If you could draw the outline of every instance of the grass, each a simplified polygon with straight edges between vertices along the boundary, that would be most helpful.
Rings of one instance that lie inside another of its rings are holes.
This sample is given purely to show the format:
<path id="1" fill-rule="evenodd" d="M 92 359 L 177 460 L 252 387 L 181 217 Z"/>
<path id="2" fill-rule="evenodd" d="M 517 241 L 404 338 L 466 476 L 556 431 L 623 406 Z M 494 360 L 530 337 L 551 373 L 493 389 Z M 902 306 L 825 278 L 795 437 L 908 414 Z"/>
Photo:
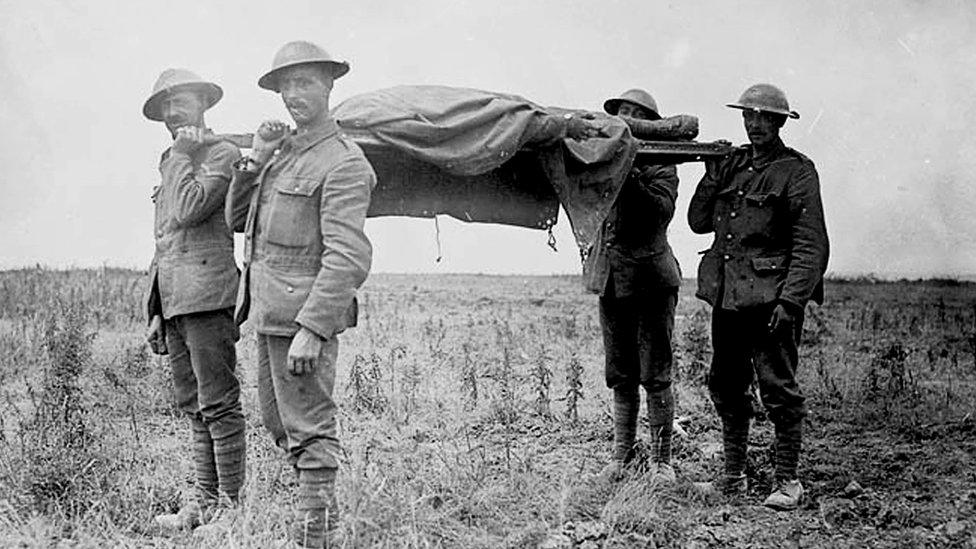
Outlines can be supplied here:
<path id="1" fill-rule="evenodd" d="M 337 487 L 343 513 L 343 547 L 775 547 L 790 543 L 817 547 L 908 546 L 961 546 L 976 542 L 976 421 L 976 285 L 913 282 L 829 281 L 826 306 L 809 309 L 799 374 L 811 406 L 801 472 L 811 497 L 796 514 L 773 513 L 758 505 L 769 486 L 771 426 L 757 422 L 749 448 L 752 491 L 745 505 L 703 500 L 690 489 L 690 481 L 708 478 L 721 464 L 718 424 L 703 384 L 709 358 L 707 309 L 692 297 L 693 281 L 681 287 L 675 331 L 677 415 L 682 434 L 675 442 L 677 485 L 655 486 L 646 474 L 609 486 L 593 478 L 607 458 L 611 440 L 610 393 L 603 384 L 602 343 L 594 298 L 582 292 L 578 277 L 532 277 L 375 275 L 361 291 L 360 326 L 341 335 L 337 389 L 343 466 Z M 191 485 L 187 426 L 173 405 L 168 365 L 146 352 L 140 311 L 141 273 L 123 270 L 55 271 L 36 268 L 0 274 L 0 546 L 145 547 L 268 547 L 283 536 L 296 480 L 261 427 L 255 387 L 253 334 L 246 330 L 238 349 L 248 430 L 248 469 L 242 527 L 219 540 L 164 536 L 152 528 L 152 515 L 177 508 Z M 865 487 L 859 495 L 840 495 L 852 479 Z"/>

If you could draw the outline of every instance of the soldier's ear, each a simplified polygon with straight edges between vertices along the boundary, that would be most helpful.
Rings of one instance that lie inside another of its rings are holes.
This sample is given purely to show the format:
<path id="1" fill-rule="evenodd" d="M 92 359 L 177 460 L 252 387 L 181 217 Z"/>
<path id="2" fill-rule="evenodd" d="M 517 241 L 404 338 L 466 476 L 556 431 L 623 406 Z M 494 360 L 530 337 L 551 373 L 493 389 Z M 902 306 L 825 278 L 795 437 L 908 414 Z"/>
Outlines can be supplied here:
<path id="1" fill-rule="evenodd" d="M 320 75 L 322 83 L 331 93 L 333 87 L 334 79 L 333 74 L 330 68 L 326 67 L 320 67 Z"/>

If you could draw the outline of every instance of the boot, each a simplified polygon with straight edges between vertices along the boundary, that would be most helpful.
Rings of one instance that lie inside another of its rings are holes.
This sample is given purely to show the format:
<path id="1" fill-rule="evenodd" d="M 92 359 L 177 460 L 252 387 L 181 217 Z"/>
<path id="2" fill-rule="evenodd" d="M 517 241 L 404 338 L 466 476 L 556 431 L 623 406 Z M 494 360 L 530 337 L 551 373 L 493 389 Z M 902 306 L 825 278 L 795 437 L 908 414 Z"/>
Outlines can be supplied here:
<path id="1" fill-rule="evenodd" d="M 711 495 L 718 494 L 735 499 L 746 496 L 748 485 L 745 473 L 749 426 L 749 418 L 729 417 L 723 417 L 724 472 L 716 481 L 696 483 L 694 484 L 695 490 L 704 495 Z"/>
<path id="2" fill-rule="evenodd" d="M 779 510 L 795 510 L 801 502 L 804 492 L 804 488 L 797 478 L 798 462 L 802 444 L 802 416 L 787 416 L 778 414 L 773 417 L 776 430 L 775 455 L 775 473 L 776 483 L 773 491 L 763 503 L 768 507 Z"/>
<path id="3" fill-rule="evenodd" d="M 623 477 L 625 466 L 633 459 L 639 409 L 639 394 L 636 388 L 628 387 L 614 388 L 614 443 L 610 462 L 603 469 L 599 475 L 602 479 L 611 482 L 619 480 Z"/>
<path id="4" fill-rule="evenodd" d="M 193 532 L 194 536 L 199 537 L 211 537 L 223 535 L 233 530 L 241 518 L 240 508 L 236 505 L 223 504 L 216 507 L 211 515 L 204 524 L 199 525 Z"/>
<path id="5" fill-rule="evenodd" d="M 319 549 L 329 546 L 329 541 L 338 525 L 338 506 L 335 495 L 336 469 L 324 468 L 320 469 L 300 469 L 299 482 L 299 491 L 297 504 L 298 520 L 294 527 L 292 537 L 299 547 Z"/>
<path id="6" fill-rule="evenodd" d="M 240 517 L 239 504 L 240 491 L 245 477 L 245 428 L 243 416 L 238 404 L 237 409 L 220 418 L 209 423 L 208 429 L 212 439 L 214 462 L 220 494 L 219 500 L 212 517 L 204 524 L 198 527 L 194 534 L 202 536 L 211 536 L 223 534 L 231 530 Z"/>
<path id="7" fill-rule="evenodd" d="M 198 527 L 202 522 L 203 511 L 200 504 L 194 500 L 181 507 L 176 513 L 167 513 L 158 515 L 154 517 L 155 524 L 165 531 L 172 532 L 188 531 Z"/>
<path id="8" fill-rule="evenodd" d="M 190 418 L 196 485 L 194 497 L 176 513 L 161 514 L 153 518 L 156 524 L 165 530 L 174 531 L 191 530 L 204 523 L 217 502 L 218 480 L 213 449 L 213 442 L 209 430 L 200 418 Z"/>
<path id="9" fill-rule="evenodd" d="M 725 497 L 734 500 L 742 499 L 747 495 L 748 483 L 746 475 L 730 476 L 723 474 L 714 480 L 706 482 L 693 482 L 693 489 L 700 495 L 711 498 Z"/>
<path id="10" fill-rule="evenodd" d="M 651 478 L 668 483 L 672 483 L 676 480 L 674 470 L 671 464 L 674 411 L 674 400 L 670 387 L 657 391 L 647 391 L 648 417 L 650 428 L 650 438 L 652 457 L 655 471 Z"/>
<path id="11" fill-rule="evenodd" d="M 775 477 L 778 483 L 795 480 L 797 476 L 798 461 L 802 445 L 802 416 L 800 417 L 777 417 L 775 423 Z"/>
<path id="12" fill-rule="evenodd" d="M 792 479 L 791 480 L 779 481 L 771 494 L 764 500 L 764 505 L 773 509 L 787 511 L 796 509 L 802 501 L 804 493 L 804 488 L 798 479 Z"/>

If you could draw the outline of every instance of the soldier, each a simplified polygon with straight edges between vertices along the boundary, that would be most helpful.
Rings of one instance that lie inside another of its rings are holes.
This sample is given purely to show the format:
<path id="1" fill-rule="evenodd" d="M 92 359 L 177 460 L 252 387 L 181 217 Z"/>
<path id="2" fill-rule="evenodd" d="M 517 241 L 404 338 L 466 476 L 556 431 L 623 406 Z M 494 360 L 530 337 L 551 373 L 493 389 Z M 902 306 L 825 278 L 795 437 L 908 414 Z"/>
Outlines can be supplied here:
<path id="1" fill-rule="evenodd" d="M 338 507 L 334 493 L 339 452 L 333 396 L 339 333 L 356 323 L 355 293 L 367 276 L 371 263 L 372 249 L 363 227 L 376 176 L 359 147 L 341 134 L 329 111 L 329 99 L 334 80 L 349 72 L 349 64 L 335 60 L 315 44 L 299 41 L 286 44 L 275 55 L 271 70 L 258 80 L 259 87 L 279 93 L 297 128 L 293 132 L 281 121 L 262 122 L 255 136 L 251 156 L 242 158 L 235 171 L 226 211 L 227 224 L 245 233 L 245 269 L 238 296 L 237 322 L 249 317 L 258 336 L 258 389 L 263 421 L 277 445 L 286 451 L 299 479 L 298 518 L 292 537 L 303 547 L 323 547 L 336 524 Z"/>
<path id="2" fill-rule="evenodd" d="M 653 467 L 656 476 L 665 481 L 674 481 L 675 475 L 670 462 L 673 419 L 673 396 L 671 390 L 672 334 L 680 271 L 667 239 L 667 228 L 674 214 L 678 183 L 675 165 L 648 166 L 635 167 L 624 184 L 606 220 L 600 229 L 594 248 L 588 256 L 584 268 L 587 289 L 599 295 L 599 309 L 605 349 L 605 374 L 607 386 L 614 392 L 614 447 L 611 460 L 600 475 L 610 480 L 619 478 L 633 457 L 640 403 L 639 387 L 643 387 L 646 393 Z M 633 89 L 605 102 L 604 109 L 611 115 L 654 120 L 661 118 L 655 101 L 649 92 Z"/>
<path id="3" fill-rule="evenodd" d="M 713 356 L 708 381 L 711 397 L 723 424 L 725 471 L 717 483 L 707 483 L 701 487 L 720 490 L 727 495 L 740 496 L 746 493 L 745 465 L 751 406 L 749 387 L 755 375 L 769 417 L 775 426 L 775 486 L 764 505 L 781 510 L 795 509 L 803 497 L 803 487 L 796 474 L 801 445 L 804 398 L 796 380 L 797 350 L 807 301 L 823 302 L 823 280 L 829 249 L 816 168 L 811 160 L 784 145 L 778 133 L 788 118 L 798 118 L 781 90 L 766 83 L 749 87 L 737 102 L 726 106 L 741 110 L 749 144 L 736 149 L 728 158 L 706 163 L 706 171 L 691 201 L 687 220 L 695 233 L 715 233 L 713 245 L 704 255 L 699 266 L 697 296 L 713 306 L 712 327 Z"/>
<path id="4" fill-rule="evenodd" d="M 205 124 L 204 113 L 222 98 L 222 88 L 185 69 L 168 69 L 160 75 L 142 111 L 149 120 L 164 122 L 175 141 L 160 157 L 161 183 L 154 189 L 155 215 L 155 253 L 150 270 L 147 309 L 150 321 L 147 338 L 154 352 L 169 355 L 178 405 L 190 420 L 196 480 L 195 497 L 175 514 L 158 515 L 155 522 L 167 529 L 191 529 L 212 518 L 216 510 L 237 504 L 245 473 L 245 427 L 240 400 L 240 385 L 235 373 L 238 332 L 233 319 L 234 294 L 238 284 L 238 271 L 234 260 L 232 234 L 224 221 L 223 208 L 234 162 L 241 156 L 235 145 L 207 138 L 212 134 Z"/>

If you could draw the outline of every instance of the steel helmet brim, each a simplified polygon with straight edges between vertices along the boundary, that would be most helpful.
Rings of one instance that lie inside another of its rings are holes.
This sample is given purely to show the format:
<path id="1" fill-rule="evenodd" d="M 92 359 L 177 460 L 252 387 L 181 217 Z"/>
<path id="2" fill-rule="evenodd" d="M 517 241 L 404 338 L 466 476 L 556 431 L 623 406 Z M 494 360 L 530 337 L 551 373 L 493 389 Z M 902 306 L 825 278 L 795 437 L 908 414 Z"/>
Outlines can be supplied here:
<path id="1" fill-rule="evenodd" d="M 663 118 L 656 110 L 647 105 L 645 105 L 627 98 L 617 97 L 606 100 L 603 106 L 605 111 L 607 113 L 615 116 L 619 110 L 620 105 L 625 102 L 639 107 L 649 112 L 653 120 L 659 120 Z"/>
<path id="2" fill-rule="evenodd" d="M 185 82 L 161 89 L 152 94 L 145 102 L 143 108 L 143 113 L 145 117 L 151 120 L 160 122 L 164 121 L 161 111 L 161 101 L 165 98 L 175 93 L 182 91 L 194 91 L 202 94 L 207 102 L 205 110 L 208 110 L 221 100 L 223 93 L 222 88 L 216 84 L 211 82 L 199 81 L 201 82 Z"/>
<path id="3" fill-rule="evenodd" d="M 799 113 L 793 110 L 780 109 L 772 107 L 749 105 L 738 103 L 730 103 L 725 105 L 727 107 L 742 110 L 758 112 L 766 112 L 783 115 L 793 119 L 799 119 L 800 117 Z"/>
<path id="4" fill-rule="evenodd" d="M 349 72 L 350 68 L 349 64 L 345 61 L 325 60 L 296 60 L 296 61 L 276 67 L 259 78 L 258 85 L 260 88 L 275 92 L 279 91 L 277 83 L 281 72 L 285 69 L 299 65 L 314 64 L 326 65 L 330 70 L 333 79 L 337 79 L 343 76 Z"/>

